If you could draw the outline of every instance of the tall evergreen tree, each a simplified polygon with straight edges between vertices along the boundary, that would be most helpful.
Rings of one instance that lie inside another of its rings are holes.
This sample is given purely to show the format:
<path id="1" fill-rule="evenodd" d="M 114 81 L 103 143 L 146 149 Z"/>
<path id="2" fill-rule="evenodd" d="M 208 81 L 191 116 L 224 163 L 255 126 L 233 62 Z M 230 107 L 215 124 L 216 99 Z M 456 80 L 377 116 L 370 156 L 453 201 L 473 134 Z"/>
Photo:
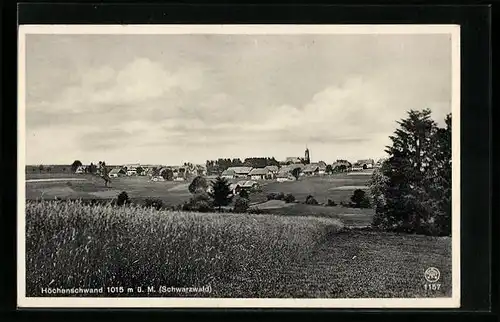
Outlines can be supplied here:
<path id="1" fill-rule="evenodd" d="M 222 206 L 226 206 L 230 204 L 233 198 L 231 188 L 230 190 L 230 185 L 226 179 L 219 176 L 212 183 L 212 191 L 210 191 L 209 196 L 212 198 L 214 206 L 218 207 L 219 211 L 221 210 Z"/>
<path id="2" fill-rule="evenodd" d="M 376 212 L 374 220 L 374 225 L 386 228 L 420 233 L 443 234 L 448 233 L 446 227 L 449 223 L 451 216 L 447 215 L 449 203 L 448 196 L 451 196 L 451 184 L 449 190 L 445 189 L 451 175 L 451 117 L 447 116 L 447 129 L 439 129 L 436 124 L 431 118 L 431 111 L 427 109 L 422 111 L 409 111 L 407 118 L 397 122 L 400 126 L 390 138 L 393 144 L 387 147 L 388 158 L 374 174 L 371 181 L 371 190 Z"/>

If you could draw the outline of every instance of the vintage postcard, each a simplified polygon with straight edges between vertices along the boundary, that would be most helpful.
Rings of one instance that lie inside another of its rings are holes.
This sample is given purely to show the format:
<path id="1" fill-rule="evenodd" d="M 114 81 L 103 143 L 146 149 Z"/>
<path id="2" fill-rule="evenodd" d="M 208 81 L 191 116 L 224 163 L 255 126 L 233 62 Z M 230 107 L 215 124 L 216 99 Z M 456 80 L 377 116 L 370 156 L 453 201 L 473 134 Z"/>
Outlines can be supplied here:
<path id="1" fill-rule="evenodd" d="M 460 27 L 455 25 L 23 25 L 19 26 L 18 187 L 18 307 L 160 307 L 383 308 L 431 308 L 460 307 L 460 114 Z"/>

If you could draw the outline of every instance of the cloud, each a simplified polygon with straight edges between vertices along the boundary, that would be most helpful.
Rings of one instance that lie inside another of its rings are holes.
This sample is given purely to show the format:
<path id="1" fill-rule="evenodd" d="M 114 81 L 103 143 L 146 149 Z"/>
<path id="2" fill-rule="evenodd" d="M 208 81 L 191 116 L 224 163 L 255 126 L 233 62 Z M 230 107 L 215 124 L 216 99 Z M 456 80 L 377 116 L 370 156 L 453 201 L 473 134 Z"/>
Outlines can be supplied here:
<path id="1" fill-rule="evenodd" d="M 176 72 L 169 71 L 160 62 L 154 62 L 146 58 L 137 58 L 122 68 L 118 70 L 105 66 L 101 66 L 87 70 L 80 76 L 79 82 L 64 89 L 50 101 L 43 101 L 35 102 L 29 106 L 31 111 L 42 111 L 54 113 L 68 113 L 72 114 L 93 112 L 100 113 L 105 112 L 106 107 L 113 106 L 126 105 L 135 109 L 139 105 L 143 110 L 148 108 L 148 101 L 166 97 L 169 93 L 175 96 L 175 91 L 186 93 L 194 91 L 202 85 L 202 73 L 194 68 L 190 68 Z"/>
<path id="2" fill-rule="evenodd" d="M 105 156 L 129 162 L 128 158 L 148 158 L 152 160 L 202 158 L 236 155 L 272 154 L 278 156 L 299 155 L 306 144 L 313 148 L 314 158 L 362 157 L 366 154 L 381 154 L 399 119 L 410 109 L 432 108 L 435 120 L 441 120 L 450 110 L 451 76 L 448 45 L 441 39 L 431 41 L 428 37 L 334 37 L 265 36 L 259 37 L 233 36 L 179 37 L 160 43 L 157 38 L 106 38 L 67 39 L 64 43 L 64 68 L 59 68 L 55 59 L 49 60 L 42 58 L 50 54 L 59 57 L 53 48 L 61 45 L 48 46 L 38 54 L 38 62 L 28 64 L 31 72 L 27 89 L 27 129 L 35 138 L 28 139 L 28 149 L 32 158 L 39 160 L 55 155 L 61 160 L 71 159 L 73 154 L 86 155 L 90 158 Z M 49 73 L 49 85 L 41 75 Z M 64 149 L 57 152 L 57 140 Z M 72 52 L 71 44 L 79 51 Z"/>

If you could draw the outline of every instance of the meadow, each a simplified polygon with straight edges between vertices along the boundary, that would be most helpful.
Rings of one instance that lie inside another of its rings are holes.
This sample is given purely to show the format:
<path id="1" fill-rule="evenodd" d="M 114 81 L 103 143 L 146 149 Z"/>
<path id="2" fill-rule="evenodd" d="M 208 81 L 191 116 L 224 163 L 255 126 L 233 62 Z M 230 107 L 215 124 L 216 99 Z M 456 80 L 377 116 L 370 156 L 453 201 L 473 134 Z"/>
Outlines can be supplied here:
<path id="1" fill-rule="evenodd" d="M 451 239 L 447 237 L 432 237 L 346 229 L 339 219 L 296 216 L 159 211 L 132 206 L 120 207 L 109 205 L 86 205 L 79 201 L 46 201 L 38 202 L 26 200 L 26 284 L 28 296 L 39 296 L 42 287 L 121 287 L 154 286 L 157 291 L 160 286 L 211 286 L 212 293 L 162 294 L 105 294 L 101 296 L 169 296 L 333 298 L 360 297 L 426 297 L 451 296 Z M 441 272 L 441 289 L 434 291 L 425 290 L 423 273 L 428 266 L 438 267 Z"/>
<path id="2" fill-rule="evenodd" d="M 324 204 L 329 199 L 333 200 L 338 204 L 342 201 L 348 201 L 354 190 L 358 188 L 366 190 L 370 175 L 357 175 L 337 174 L 328 176 L 301 178 L 297 181 L 290 182 L 260 181 L 261 190 L 250 194 L 250 203 L 254 205 L 263 204 L 258 208 L 267 213 L 294 216 L 314 216 L 336 218 L 344 221 L 347 225 L 360 226 L 366 226 L 370 224 L 374 213 L 373 209 L 355 209 L 338 206 L 330 207 L 306 205 L 302 203 L 308 195 L 313 195 L 318 202 Z M 106 188 L 102 179 L 86 174 L 42 173 L 35 173 L 27 172 L 26 180 L 36 179 L 67 178 L 84 179 L 78 181 L 26 182 L 26 198 L 30 200 L 39 199 L 49 200 L 54 198 L 71 199 L 114 199 L 121 191 L 125 191 L 134 202 L 141 203 L 147 198 L 154 198 L 161 199 L 165 205 L 170 206 L 178 205 L 190 199 L 193 195 L 188 191 L 189 181 L 181 182 L 166 181 L 162 182 L 152 182 L 146 177 L 125 177 L 113 178 L 110 186 Z M 279 193 L 294 195 L 298 203 L 287 204 L 281 203 L 279 207 L 266 207 L 267 193 Z M 241 179 L 234 179 L 230 182 L 236 182 Z"/>

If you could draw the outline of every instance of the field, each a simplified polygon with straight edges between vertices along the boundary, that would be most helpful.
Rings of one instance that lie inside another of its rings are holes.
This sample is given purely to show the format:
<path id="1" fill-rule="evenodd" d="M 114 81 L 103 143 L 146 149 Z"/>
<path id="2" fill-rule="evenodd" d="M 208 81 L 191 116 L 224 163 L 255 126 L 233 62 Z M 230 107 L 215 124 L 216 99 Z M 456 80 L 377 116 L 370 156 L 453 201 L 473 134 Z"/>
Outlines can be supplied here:
<path id="1" fill-rule="evenodd" d="M 155 294 L 139 293 L 120 294 L 127 296 L 267 297 L 325 298 L 368 297 L 435 297 L 451 295 L 451 238 L 396 234 L 347 229 L 338 219 L 298 216 L 174 212 L 130 207 L 92 206 L 73 201 L 64 202 L 52 201 L 35 202 L 27 200 L 26 219 L 27 295 L 39 296 L 42 287 L 103 287 L 106 292 L 100 296 L 120 295 L 107 293 L 108 287 L 155 287 Z M 425 291 L 423 271 L 431 265 L 441 270 L 441 289 L 434 291 Z M 210 285 L 211 293 L 157 293 L 161 285 L 172 286 L 201 286 Z"/>
<path id="2" fill-rule="evenodd" d="M 63 180 L 59 181 L 26 182 L 26 196 L 27 200 L 36 199 L 51 199 L 55 197 L 67 199 L 113 199 L 122 191 L 126 191 L 131 199 L 139 203 L 148 198 L 159 198 L 167 205 L 178 205 L 188 200 L 192 196 L 188 190 L 189 181 L 183 182 L 152 182 L 146 177 L 127 177 L 113 178 L 110 187 L 104 187 L 104 181 L 94 176 L 83 174 L 78 175 L 74 174 L 70 175 L 62 173 L 33 173 L 27 172 L 26 180 L 50 179 L 55 178 L 63 179 L 68 178 L 83 179 L 78 181 Z M 334 200 L 337 204 L 341 201 L 348 201 L 354 190 L 358 188 L 366 190 L 370 175 L 356 175 L 338 174 L 330 176 L 301 178 L 297 181 L 291 182 L 261 181 L 261 192 L 250 193 L 250 202 L 254 205 L 267 201 L 266 194 L 274 192 L 292 193 L 299 202 L 305 201 L 307 195 L 313 195 L 319 203 L 326 203 L 328 199 Z M 346 225 L 359 226 L 366 226 L 370 224 L 373 214 L 373 209 L 355 209 L 340 207 L 332 207 L 314 206 L 297 203 L 287 205 L 281 202 L 281 206 L 270 209 L 266 206 L 261 207 L 266 213 L 286 215 L 304 215 L 336 218 L 342 220 Z M 235 182 L 240 180 L 231 180 Z"/>

